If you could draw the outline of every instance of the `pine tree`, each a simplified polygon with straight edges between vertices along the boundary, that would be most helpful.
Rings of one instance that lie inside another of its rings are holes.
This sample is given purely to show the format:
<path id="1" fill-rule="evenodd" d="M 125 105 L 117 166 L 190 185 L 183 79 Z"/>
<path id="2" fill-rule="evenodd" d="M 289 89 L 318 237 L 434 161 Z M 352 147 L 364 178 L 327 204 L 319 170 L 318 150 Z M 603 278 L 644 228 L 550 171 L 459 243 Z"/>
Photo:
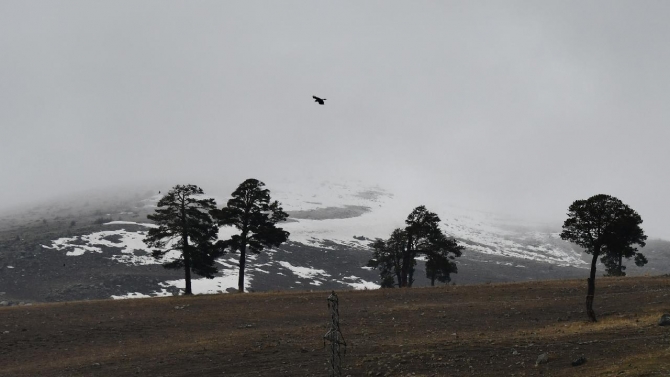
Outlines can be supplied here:
<path id="1" fill-rule="evenodd" d="M 563 230 L 559 237 L 565 240 L 572 242 L 583 248 L 586 253 L 592 255 L 590 275 L 588 279 L 588 288 L 586 300 L 586 308 L 588 317 L 593 321 L 597 321 L 593 306 L 595 288 L 596 266 L 598 258 L 602 256 L 606 264 L 613 264 L 628 253 L 635 252 L 634 243 L 643 246 L 647 237 L 639 226 L 642 222 L 641 218 L 635 211 L 615 197 L 599 193 L 586 200 L 577 200 L 570 205 L 568 212 L 568 216 L 563 225 Z"/>
<path id="2" fill-rule="evenodd" d="M 405 231 L 399 228 L 394 230 L 389 239 L 387 240 L 378 239 L 372 243 L 373 252 L 373 256 L 367 264 L 367 267 L 372 267 L 380 270 L 381 284 L 382 288 L 391 288 L 395 286 L 400 286 L 401 282 L 401 274 L 403 255 L 403 251 L 406 244 L 406 236 Z M 397 280 L 397 283 L 394 282 L 394 276 Z"/>
<path id="3" fill-rule="evenodd" d="M 423 252 L 427 255 L 427 260 L 425 265 L 426 273 L 426 277 L 431 280 L 431 286 L 435 285 L 435 279 L 443 283 L 447 283 L 451 281 L 450 274 L 459 272 L 457 266 L 453 259 L 462 255 L 463 246 L 458 245 L 455 240 L 447 237 L 441 232 L 435 232 L 430 243 L 431 248 Z"/>
<path id="4" fill-rule="evenodd" d="M 439 226 L 440 219 L 437 214 L 427 210 L 425 206 L 422 205 L 417 207 L 410 213 L 405 221 L 406 245 L 403 256 L 402 276 L 401 287 L 411 287 L 414 281 L 413 277 L 414 267 L 416 264 L 416 258 L 419 254 L 427 252 L 435 246 L 431 244 L 435 233 L 441 233 Z"/>
<path id="5" fill-rule="evenodd" d="M 406 220 L 406 227 L 402 229 L 396 229 L 388 240 L 377 240 L 372 246 L 374 250 L 373 258 L 368 262 L 368 266 L 378 268 L 383 282 L 388 281 L 388 276 L 396 275 L 399 287 L 411 287 L 414 281 L 413 275 L 418 254 L 427 256 L 426 271 L 433 284 L 435 279 L 445 282 L 450 281 L 450 273 L 457 273 L 457 267 L 452 260 L 462 254 L 463 247 L 458 245 L 456 241 L 446 236 L 439 227 L 440 219 L 436 214 L 427 210 L 425 206 L 419 206 L 412 211 Z"/>
<path id="6" fill-rule="evenodd" d="M 284 212 L 277 201 L 271 202 L 270 191 L 263 188 L 265 184 L 255 179 L 247 179 L 232 193 L 232 197 L 222 209 L 213 211 L 212 214 L 221 226 L 233 226 L 241 232 L 224 242 L 225 247 L 240 252 L 238 284 L 238 292 L 244 292 L 244 275 L 246 263 L 246 253 L 248 247 L 251 252 L 258 254 L 266 247 L 277 246 L 288 240 L 289 233 L 276 226 L 277 223 L 286 220 L 288 214 Z"/>
<path id="7" fill-rule="evenodd" d="M 223 255 L 223 245 L 217 241 L 218 228 L 209 213 L 216 208 L 215 200 L 198 198 L 204 193 L 202 189 L 194 185 L 177 185 L 158 201 L 155 213 L 146 216 L 159 227 L 150 229 L 144 241 L 149 247 L 155 248 L 152 254 L 154 258 L 161 260 L 169 251 L 176 250 L 180 252 L 179 258 L 163 263 L 164 267 L 170 269 L 185 269 L 185 295 L 192 295 L 191 282 L 191 272 L 207 278 L 212 278 L 218 270 L 215 266 L 215 259 Z"/>

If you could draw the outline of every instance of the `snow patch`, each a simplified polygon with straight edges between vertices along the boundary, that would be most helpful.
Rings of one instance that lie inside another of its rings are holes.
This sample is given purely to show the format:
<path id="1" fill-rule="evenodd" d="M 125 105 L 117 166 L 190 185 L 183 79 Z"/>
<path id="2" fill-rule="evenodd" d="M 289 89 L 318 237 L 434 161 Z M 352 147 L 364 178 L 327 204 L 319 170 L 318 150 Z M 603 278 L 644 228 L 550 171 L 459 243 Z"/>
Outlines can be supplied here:
<path id="1" fill-rule="evenodd" d="M 191 281 L 192 290 L 193 294 L 206 294 L 227 293 L 228 288 L 237 289 L 238 285 L 239 267 L 226 269 L 220 270 L 221 276 L 217 276 L 212 279 L 203 278 L 193 279 Z M 164 288 L 175 287 L 181 290 L 185 289 L 185 279 L 179 279 L 177 280 L 171 280 L 158 284 Z M 253 276 L 250 272 L 252 270 L 245 270 L 245 275 L 244 288 L 247 292 L 251 287 L 251 283 L 253 280 Z"/>
<path id="2" fill-rule="evenodd" d="M 162 264 L 180 257 L 180 252 L 176 250 L 169 251 L 162 259 L 158 260 L 151 255 L 151 251 L 143 241 L 147 233 L 146 231 L 133 232 L 120 229 L 121 230 L 95 232 L 87 235 L 61 238 L 53 241 L 51 246 L 42 245 L 44 248 L 61 251 L 66 251 L 66 256 L 80 256 L 86 253 L 104 253 L 103 247 L 119 249 L 121 254 L 110 255 L 109 258 L 120 263 L 135 265 L 143 265 Z"/>
<path id="3" fill-rule="evenodd" d="M 287 269 L 291 270 L 292 273 L 302 278 L 309 279 L 313 278 L 318 275 L 325 276 L 332 276 L 324 270 L 305 267 L 294 266 L 287 262 L 283 261 L 279 261 L 278 264 Z"/>
<path id="4" fill-rule="evenodd" d="M 152 297 L 152 296 L 140 293 L 141 292 L 132 292 L 124 295 L 112 295 L 111 297 L 114 299 L 127 299 L 144 298 L 148 298 Z"/>
<path id="5" fill-rule="evenodd" d="M 359 282 L 346 282 L 342 281 L 341 283 L 348 285 L 352 287 L 356 290 L 358 290 L 379 289 L 381 286 L 378 284 L 364 280 L 359 278 Z"/>

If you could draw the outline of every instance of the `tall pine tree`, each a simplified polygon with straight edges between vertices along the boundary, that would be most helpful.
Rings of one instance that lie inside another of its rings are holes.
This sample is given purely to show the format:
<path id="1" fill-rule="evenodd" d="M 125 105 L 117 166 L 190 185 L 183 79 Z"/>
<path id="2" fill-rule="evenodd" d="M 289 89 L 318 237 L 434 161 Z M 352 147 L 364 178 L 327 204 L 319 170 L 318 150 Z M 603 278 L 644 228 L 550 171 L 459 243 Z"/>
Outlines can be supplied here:
<path id="1" fill-rule="evenodd" d="M 633 248 L 634 243 L 643 246 L 647 237 L 639 226 L 642 222 L 641 218 L 635 211 L 615 197 L 603 194 L 593 196 L 586 200 L 577 200 L 570 205 L 568 212 L 568 216 L 563 225 L 563 230 L 560 235 L 562 239 L 572 242 L 583 248 L 586 253 L 592 255 L 591 266 L 586 299 L 586 307 L 587 315 L 593 322 L 597 321 L 593 305 L 595 290 L 596 267 L 598 258 L 602 256 L 606 265 L 610 261 L 619 260 L 619 256 L 637 249 Z"/>
<path id="2" fill-rule="evenodd" d="M 265 247 L 278 246 L 288 239 L 289 233 L 275 225 L 279 222 L 284 221 L 288 216 L 277 201 L 271 201 L 269 190 L 263 188 L 265 184 L 255 179 L 247 179 L 232 193 L 232 197 L 222 209 L 213 211 L 212 215 L 216 218 L 220 226 L 233 226 L 241 232 L 233 236 L 228 240 L 224 242 L 225 247 L 240 252 L 238 284 L 238 292 L 244 292 L 244 275 L 246 263 L 246 256 L 247 248 L 254 253 L 260 253 Z"/>
<path id="3" fill-rule="evenodd" d="M 217 242 L 218 228 L 209 213 L 216 208 L 215 200 L 199 198 L 204 194 L 202 189 L 194 185 L 177 185 L 158 201 L 155 213 L 146 216 L 159 227 L 150 229 L 144 241 L 149 247 L 154 248 L 152 257 L 162 260 L 167 252 L 177 249 L 180 253 L 179 258 L 163 263 L 164 267 L 170 269 L 184 269 L 185 275 L 185 295 L 192 295 L 191 280 L 191 272 L 207 278 L 213 278 L 217 270 L 215 266 L 215 259 L 222 255 L 224 251 L 221 243 Z"/>

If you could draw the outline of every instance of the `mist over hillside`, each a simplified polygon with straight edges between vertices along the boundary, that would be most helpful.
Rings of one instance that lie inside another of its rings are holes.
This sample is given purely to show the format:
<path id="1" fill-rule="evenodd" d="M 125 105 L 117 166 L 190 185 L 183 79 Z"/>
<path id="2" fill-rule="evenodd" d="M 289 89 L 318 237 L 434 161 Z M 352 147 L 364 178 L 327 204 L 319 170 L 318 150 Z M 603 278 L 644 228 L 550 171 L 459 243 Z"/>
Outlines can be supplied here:
<path id="1" fill-rule="evenodd" d="M 163 3 L 159 8 L 136 2 L 93 2 L 78 6 L 46 1 L 5 4 L 0 15 L 1 70 L 3 74 L 0 153 L 0 208 L 25 205 L 94 188 L 162 182 L 156 189 L 190 181 L 213 193 L 220 182 L 234 184 L 252 176 L 273 183 L 287 176 L 310 175 L 330 179 L 337 174 L 372 181 L 397 195 L 410 192 L 426 206 L 445 197 L 464 208 L 561 223 L 567 207 L 575 200 L 601 193 L 616 196 L 640 213 L 650 236 L 670 239 L 670 202 L 664 199 L 670 183 L 664 161 L 670 160 L 667 99 L 670 92 L 667 4 L 659 1 L 641 7 L 636 2 L 498 3 L 310 3 L 209 3 L 205 4 Z M 315 103 L 312 96 L 328 99 L 324 106 Z"/>
<path id="2" fill-rule="evenodd" d="M 667 289 L 670 278 L 670 105 L 670 1 L 596 0 L 525 1 L 132 1 L 12 0 L 0 2 L 0 315 L 0 375 L 192 376 L 269 375 L 321 376 L 328 368 L 323 341 L 333 341 L 331 368 L 337 370 L 339 315 L 332 304 L 335 292 L 343 299 L 341 320 L 350 349 L 342 375 L 551 375 L 657 375 L 668 370 Z M 323 326 L 332 307 L 331 329 L 325 338 Z"/>
<path id="3" fill-rule="evenodd" d="M 0 281 L 5 298 L 11 301 L 56 301 L 72 299 L 115 298 L 174 295 L 184 288 L 183 271 L 165 270 L 160 264 L 177 254 L 168 255 L 162 262 L 152 257 L 143 240 L 152 224 L 146 217 L 156 209 L 156 203 L 170 188 L 139 188 L 133 189 L 99 191 L 33 206 L 0 218 Z M 283 290 L 374 289 L 379 287 L 379 273 L 365 266 L 371 255 L 370 243 L 377 238 L 387 238 L 395 228 L 404 226 L 404 220 L 414 207 L 423 203 L 411 201 L 378 185 L 360 182 L 304 180 L 269 184 L 272 198 L 279 200 L 291 217 L 280 225 L 291 234 L 287 243 L 249 258 L 244 288 L 254 291 Z M 558 238 L 560 227 L 456 207 L 445 200 L 440 204 L 434 203 L 427 208 L 441 217 L 440 227 L 465 247 L 462 257 L 457 258 L 458 274 L 452 274 L 452 284 L 463 284 L 543 279 L 582 278 L 588 274 L 587 258 L 578 248 Z M 238 253 L 227 253 L 216 263 L 220 271 L 213 280 L 194 276 L 193 287 L 194 293 L 222 293 L 234 291 L 237 286 Z M 641 269 L 627 262 L 629 275 L 670 273 L 670 241 L 651 240 L 643 250 L 650 263 Z M 429 285 L 420 256 L 415 275 L 415 286 Z M 230 195 L 212 190 L 217 206 L 222 207 Z M 225 239 L 234 233 L 232 229 L 224 227 L 219 230 L 219 239 Z"/>

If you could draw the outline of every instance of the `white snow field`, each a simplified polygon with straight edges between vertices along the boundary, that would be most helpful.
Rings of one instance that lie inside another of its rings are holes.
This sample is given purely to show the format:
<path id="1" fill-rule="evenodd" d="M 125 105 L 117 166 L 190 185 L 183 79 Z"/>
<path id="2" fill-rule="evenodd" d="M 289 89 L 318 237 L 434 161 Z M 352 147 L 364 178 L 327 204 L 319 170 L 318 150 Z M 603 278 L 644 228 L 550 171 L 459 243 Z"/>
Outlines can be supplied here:
<path id="1" fill-rule="evenodd" d="M 368 244 L 376 238 L 387 238 L 395 228 L 403 227 L 405 218 L 419 203 L 408 205 L 409 201 L 398 197 L 377 186 L 359 183 L 345 184 L 326 182 L 301 182 L 268 185 L 273 200 L 278 200 L 286 211 L 294 215 L 280 226 L 290 232 L 290 242 L 323 248 L 325 253 L 339 249 L 368 250 Z M 441 217 L 443 230 L 466 247 L 466 253 L 516 258 L 507 265 L 524 268 L 517 260 L 522 259 L 549 263 L 561 266 L 588 267 L 579 252 L 560 240 L 557 233 L 541 232 L 533 225 L 507 219 L 490 214 L 463 209 L 446 204 L 426 206 Z M 160 264 L 179 255 L 174 250 L 160 261 L 153 258 L 143 241 L 147 232 L 121 229 L 100 231 L 87 235 L 58 239 L 43 247 L 64 252 L 74 257 L 89 253 L 105 253 L 103 248 L 113 248 L 108 257 L 117 262 L 132 265 Z M 312 280 L 308 285 L 319 286 L 328 281 L 337 281 L 357 289 L 374 289 L 380 286 L 355 276 L 338 280 L 322 269 L 294 265 L 285 261 L 270 260 L 266 265 L 255 265 L 252 261 L 245 273 L 245 290 L 251 289 L 255 274 L 269 274 L 267 266 L 283 267 L 297 277 Z M 217 261 L 222 266 L 220 275 L 213 279 L 192 279 L 193 293 L 212 293 L 225 292 L 229 288 L 237 288 L 237 255 L 230 255 Z M 181 279 L 162 282 L 152 296 L 166 295 L 168 286 L 183 288 L 185 282 Z M 128 221 L 114 221 L 104 225 L 154 227 L 152 223 L 140 223 Z M 233 227 L 220 228 L 219 239 L 226 239 L 237 232 Z M 154 196 L 143 201 L 145 206 L 154 206 L 161 196 Z M 117 298 L 143 297 L 140 293 L 134 292 Z M 220 208 L 229 198 L 215 197 Z M 489 261 L 498 264 L 507 262 Z"/>
<path id="2" fill-rule="evenodd" d="M 324 276 L 322 277 L 327 277 L 332 276 L 325 271 L 325 270 L 306 267 L 302 267 L 294 266 L 287 262 L 283 261 L 277 262 L 283 267 L 288 269 L 294 274 L 302 278 L 309 279 L 313 278 L 319 275 Z"/>
<path id="3" fill-rule="evenodd" d="M 351 206 L 368 207 L 369 211 L 357 217 L 319 220 L 301 219 L 282 225 L 291 234 L 290 241 L 331 249 L 342 247 L 357 249 L 366 249 L 370 241 L 376 238 L 387 238 L 395 228 L 403 227 L 405 219 L 415 206 L 405 205 L 408 201 L 391 194 L 376 186 L 350 186 L 328 182 L 315 185 L 306 193 L 297 190 L 306 190 L 305 184 L 295 185 L 277 191 L 276 197 L 287 211 L 317 211 L 325 208 Z M 458 208 L 447 204 L 439 204 L 434 207 L 428 205 L 427 209 L 440 215 L 444 232 L 465 244 L 468 250 L 486 254 L 519 258 L 550 263 L 562 266 L 584 267 L 588 264 L 581 257 L 581 253 L 571 248 L 557 238 L 557 233 L 543 233 L 534 229 L 535 224 L 525 224 L 518 221 L 499 217 L 495 215 Z M 353 237 L 366 237 L 362 240 Z"/>
<path id="4" fill-rule="evenodd" d="M 66 238 L 61 238 L 53 241 L 51 246 L 42 245 L 43 248 L 65 251 L 67 256 L 80 256 L 87 252 L 94 253 L 103 253 L 103 247 L 110 247 L 118 249 L 121 254 L 111 254 L 109 258 L 125 264 L 136 265 L 141 265 L 160 264 L 174 259 L 179 255 L 177 251 L 171 251 L 166 254 L 163 259 L 157 260 L 151 256 L 151 251 L 143 241 L 147 231 L 128 231 L 124 229 L 119 230 L 115 230 L 95 232 L 87 235 L 77 236 Z M 144 224 L 144 226 L 150 227 L 155 226 L 152 224 Z"/>

